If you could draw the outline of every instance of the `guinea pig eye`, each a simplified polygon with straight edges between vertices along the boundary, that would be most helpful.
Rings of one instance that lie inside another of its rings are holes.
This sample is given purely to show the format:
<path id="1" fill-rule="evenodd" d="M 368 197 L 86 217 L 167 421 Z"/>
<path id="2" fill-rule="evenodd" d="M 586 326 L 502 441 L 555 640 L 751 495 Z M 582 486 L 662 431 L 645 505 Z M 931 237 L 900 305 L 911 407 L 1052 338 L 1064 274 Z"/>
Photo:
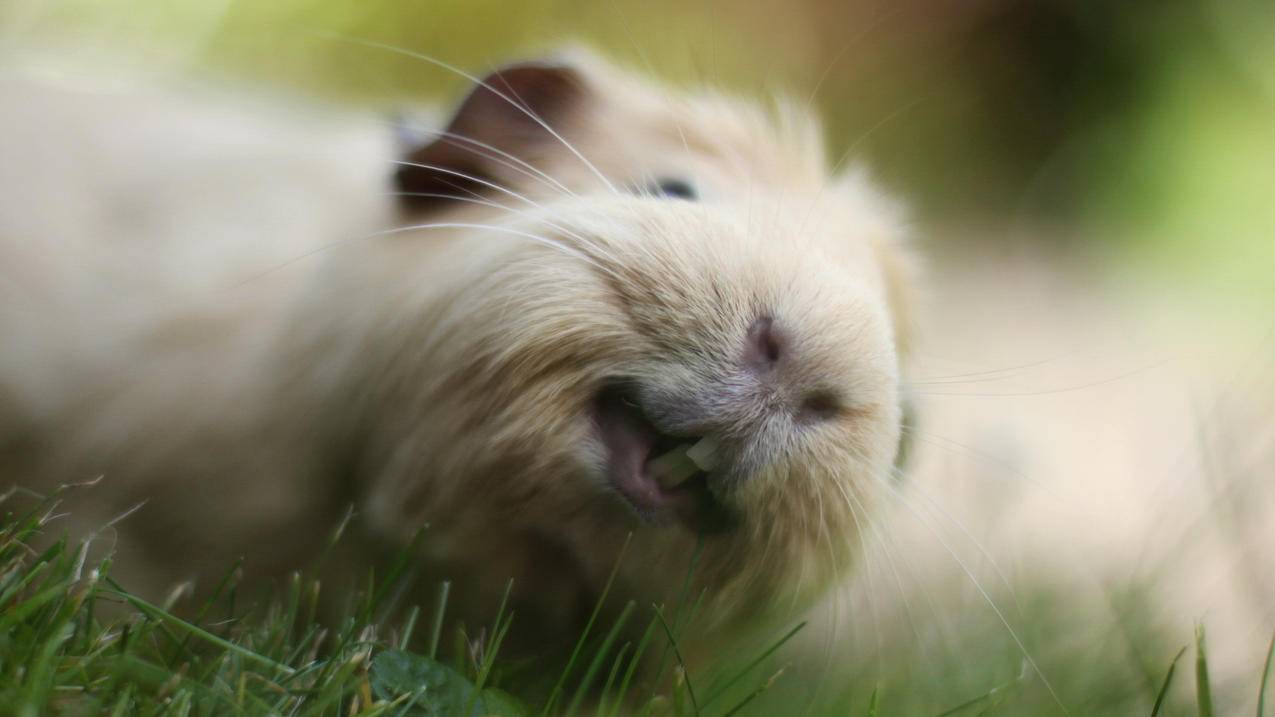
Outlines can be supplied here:
<path id="1" fill-rule="evenodd" d="M 675 178 L 661 178 L 651 184 L 648 190 L 652 195 L 691 201 L 697 199 L 698 195 L 693 185 L 686 180 Z"/>

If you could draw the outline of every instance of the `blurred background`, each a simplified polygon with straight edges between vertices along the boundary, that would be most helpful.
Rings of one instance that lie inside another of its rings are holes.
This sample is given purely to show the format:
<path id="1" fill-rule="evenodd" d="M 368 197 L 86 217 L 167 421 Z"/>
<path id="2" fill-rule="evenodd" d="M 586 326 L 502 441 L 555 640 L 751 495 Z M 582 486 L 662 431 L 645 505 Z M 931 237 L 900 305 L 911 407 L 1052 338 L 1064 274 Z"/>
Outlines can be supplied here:
<path id="1" fill-rule="evenodd" d="M 879 685 L 886 714 L 935 714 L 971 696 L 1019 693 L 1002 714 L 1052 714 L 1055 689 L 1076 714 L 1146 715 L 1173 655 L 1190 641 L 1195 620 L 1209 624 L 1221 714 L 1251 713 L 1264 650 L 1275 623 L 1275 479 L 1275 3 L 1265 0 L 1101 1 L 637 0 L 5 0 L 0 3 L 0 60 L 58 73 L 118 71 L 120 77 L 190 80 L 392 111 L 409 103 L 451 101 L 465 89 L 458 76 L 373 43 L 419 52 L 476 73 L 569 42 L 583 42 L 637 69 L 681 85 L 716 84 L 750 96 L 779 92 L 811 101 L 824 119 L 833 158 L 845 153 L 866 163 L 882 185 L 909 203 L 930 271 L 926 288 L 937 298 L 914 381 L 922 416 L 907 508 L 868 526 L 891 534 L 871 541 L 857 590 L 832 601 L 812 632 L 814 656 L 756 714 L 786 714 L 793 704 L 823 704 L 827 714 L 859 713 Z M 1183 677 L 1174 688 L 1173 714 L 1194 714 L 1194 687 Z M 1031 680 L 1023 655 L 1032 654 L 1054 686 Z"/>
<path id="2" fill-rule="evenodd" d="M 358 3 L 338 0 L 8 0 L 0 5 L 0 43 L 11 56 L 33 46 L 69 62 L 98 64 L 101 56 L 133 72 L 210 75 L 334 99 L 392 107 L 406 99 L 450 99 L 461 91 L 457 77 L 399 54 L 342 41 L 351 37 L 410 49 L 474 70 L 576 39 L 628 63 L 680 83 L 713 82 L 744 93 L 779 92 L 813 99 L 826 121 L 830 147 L 866 159 L 882 182 L 911 203 L 925 235 L 990 241 L 1010 250 L 1024 242 L 1045 243 L 1081 260 L 1183 283 L 1213 296 L 1275 297 L 1275 5 L 1265 0 L 1102 1 L 770 0 L 679 2 L 664 0 L 379 0 Z"/>

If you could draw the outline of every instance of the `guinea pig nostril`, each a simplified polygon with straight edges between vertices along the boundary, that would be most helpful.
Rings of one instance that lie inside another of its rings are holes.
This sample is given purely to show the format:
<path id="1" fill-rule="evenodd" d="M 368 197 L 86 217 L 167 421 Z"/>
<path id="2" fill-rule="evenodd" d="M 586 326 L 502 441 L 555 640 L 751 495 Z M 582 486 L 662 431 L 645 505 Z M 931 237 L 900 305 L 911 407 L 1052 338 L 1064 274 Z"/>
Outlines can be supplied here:
<path id="1" fill-rule="evenodd" d="M 841 411 L 841 402 L 837 395 L 829 391 L 816 391 L 809 394 L 803 399 L 800 409 L 799 416 L 803 419 L 809 421 L 825 421 L 836 417 Z"/>
<path id="2" fill-rule="evenodd" d="M 760 317 L 749 327 L 746 338 L 745 362 L 751 369 L 763 371 L 768 370 L 778 363 L 785 350 L 782 333 L 774 326 L 774 320 L 770 317 Z"/>

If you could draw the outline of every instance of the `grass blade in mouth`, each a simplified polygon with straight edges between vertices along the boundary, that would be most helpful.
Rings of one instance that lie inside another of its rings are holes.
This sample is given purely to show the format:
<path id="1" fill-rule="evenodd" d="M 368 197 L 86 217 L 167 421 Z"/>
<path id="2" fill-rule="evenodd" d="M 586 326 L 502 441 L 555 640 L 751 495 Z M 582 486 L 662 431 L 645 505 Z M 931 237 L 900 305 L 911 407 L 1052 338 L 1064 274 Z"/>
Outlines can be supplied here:
<path id="1" fill-rule="evenodd" d="M 686 450 L 686 456 L 698 466 L 701 471 L 710 472 L 716 467 L 719 446 L 713 438 L 706 436 Z"/>
<path id="2" fill-rule="evenodd" d="M 648 461 L 647 467 L 651 474 L 663 489 L 674 489 L 702 470 L 688 455 L 689 444 L 683 443 L 660 455 Z"/>

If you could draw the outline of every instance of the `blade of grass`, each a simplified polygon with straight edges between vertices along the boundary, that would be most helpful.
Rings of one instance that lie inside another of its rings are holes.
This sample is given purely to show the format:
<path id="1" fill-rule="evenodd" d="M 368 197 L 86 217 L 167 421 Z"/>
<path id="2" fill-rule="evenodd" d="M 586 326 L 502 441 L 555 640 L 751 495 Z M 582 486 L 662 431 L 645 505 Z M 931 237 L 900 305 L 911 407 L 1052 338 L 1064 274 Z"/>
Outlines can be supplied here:
<path id="1" fill-rule="evenodd" d="M 23 621 L 52 602 L 64 596 L 72 584 L 68 581 L 63 581 L 41 591 L 31 598 L 24 601 L 15 608 L 8 611 L 0 620 L 0 632 L 8 630 L 11 625 L 15 625 Z"/>
<path id="2" fill-rule="evenodd" d="M 513 613 L 511 611 L 506 618 L 498 614 L 498 618 L 493 630 L 493 634 L 485 650 L 482 663 L 463 713 L 463 717 L 471 717 L 477 704 L 495 662 L 495 658 L 504 639 L 513 621 Z M 506 590 L 505 597 L 508 597 L 512 583 L 511 579 Z M 500 608 L 502 613 L 505 605 L 503 600 Z"/>
<path id="3" fill-rule="evenodd" d="M 1183 646 L 1174 657 L 1167 671 L 1167 673 L 1157 694 L 1150 717 L 1158 717 L 1163 704 L 1175 674 L 1176 667 L 1179 661 L 1187 650 L 1187 646 Z"/>
<path id="4" fill-rule="evenodd" d="M 421 542 L 427 528 L 420 528 L 413 535 L 407 546 L 397 550 L 392 562 L 388 568 L 384 578 L 378 582 L 372 595 L 372 604 L 374 608 L 381 608 L 389 597 L 392 592 L 401 594 L 403 588 L 410 584 L 411 580 L 406 579 L 410 568 L 418 564 Z"/>
<path id="5" fill-rule="evenodd" d="M 39 562 L 30 568 L 26 569 L 25 574 L 17 578 L 17 573 L 12 583 L 0 591 L 0 605 L 9 605 L 14 601 L 14 597 L 28 586 L 33 584 L 41 574 L 51 566 L 51 562 Z"/>
<path id="6" fill-rule="evenodd" d="M 437 649 L 443 626 L 444 617 L 448 600 L 450 588 L 450 581 L 443 581 L 440 587 L 438 600 L 435 608 L 429 645 L 428 656 L 431 659 L 436 659 Z"/>
<path id="7" fill-rule="evenodd" d="M 225 573 L 211 594 L 205 601 L 196 615 L 193 623 L 198 625 L 202 623 L 209 611 L 220 599 L 222 595 L 240 573 L 243 560 L 242 556 L 236 559 L 231 569 Z M 178 647 L 174 650 L 173 657 L 185 651 L 191 636 L 189 632 Z"/>
<path id="8" fill-rule="evenodd" d="M 627 667 L 619 689 L 616 696 L 616 701 L 614 709 L 608 716 L 618 715 L 626 697 L 633 677 L 651 639 L 655 633 L 656 621 L 653 617 L 649 622 Z"/>
<path id="9" fill-rule="evenodd" d="M 505 613 L 512 592 L 513 580 L 511 577 L 507 582 L 493 622 L 491 634 L 484 646 L 483 655 L 483 664 L 479 669 L 488 664 L 498 649 L 499 643 L 503 636 L 502 623 L 507 622 Z M 512 621 L 512 615 L 507 620 Z"/>
<path id="10" fill-rule="evenodd" d="M 586 694 L 611 647 L 631 614 L 635 606 L 634 602 L 629 601 L 626 605 L 599 647 L 578 686 L 565 714 L 570 717 L 575 714 Z"/>
<path id="11" fill-rule="evenodd" d="M 1266 656 L 1262 677 L 1260 681 L 1257 713 L 1257 717 L 1265 717 L 1265 710 L 1267 690 L 1272 670 L 1272 663 L 1275 658 L 1275 635 L 1273 635 Z"/>
<path id="12" fill-rule="evenodd" d="M 73 633 L 73 627 L 70 622 L 71 615 L 65 615 L 57 621 L 53 634 L 46 638 L 41 648 L 27 667 L 27 673 L 24 677 L 27 689 L 18 714 L 35 716 L 49 712 L 49 704 L 54 687 L 54 672 L 58 653 L 64 642 L 70 639 Z"/>
<path id="13" fill-rule="evenodd" d="M 759 654 L 745 666 L 738 671 L 720 687 L 714 688 L 705 699 L 701 707 L 705 709 L 717 699 L 746 676 L 750 672 L 768 658 L 805 627 L 807 623 L 803 621 L 791 629 L 783 636 Z"/>
<path id="14" fill-rule="evenodd" d="M 695 716 L 700 715 L 700 708 L 695 696 L 690 675 L 673 631 L 663 617 L 661 610 L 657 606 L 656 611 L 656 617 L 663 629 L 670 643 L 672 651 L 678 664 L 681 668 L 685 679 L 687 694 L 691 702 L 692 711 Z"/>
<path id="15" fill-rule="evenodd" d="M 674 634 L 680 634 L 684 613 L 687 609 L 687 602 L 693 580 L 693 576 L 697 568 L 704 544 L 704 537 L 702 531 L 697 538 L 697 542 L 688 564 L 678 596 L 674 616 L 674 623 L 677 627 Z M 647 697 L 648 701 L 655 697 L 656 688 L 667 668 L 670 651 L 670 647 L 666 644 L 662 650 L 652 683 L 651 689 Z"/>
<path id="16" fill-rule="evenodd" d="M 1196 682 L 1197 706 L 1199 717 L 1213 717 L 1213 708 L 1208 670 L 1204 628 L 1202 624 L 1197 624 L 1196 629 Z"/>
<path id="17" fill-rule="evenodd" d="M 127 601 L 137 609 L 153 619 L 179 627 L 192 633 L 200 639 L 237 654 L 247 660 L 270 667 L 286 674 L 291 674 L 295 671 L 290 667 L 204 630 L 162 610 L 152 604 L 134 596 L 124 590 L 113 580 L 106 578 L 113 588 L 103 591 Z"/>
<path id="18" fill-rule="evenodd" d="M 126 685 L 116 701 L 111 713 L 111 717 L 122 717 L 133 712 L 130 707 L 132 701 L 132 685 Z"/>
<path id="19" fill-rule="evenodd" d="M 410 611 L 399 639 L 398 649 L 402 650 L 406 650 L 414 631 L 420 612 L 420 607 L 417 605 L 413 605 Z"/>
<path id="20" fill-rule="evenodd" d="M 732 708 L 724 713 L 723 717 L 731 717 L 739 712 L 764 692 L 770 689 L 787 668 L 785 667 L 779 670 Z"/>
<path id="21" fill-rule="evenodd" d="M 624 658 L 628 650 L 632 646 L 632 642 L 626 642 L 622 646 L 613 660 L 611 669 L 604 684 L 599 698 L 597 713 L 599 715 L 609 714 L 605 707 L 606 707 L 615 679 L 624 663 Z"/>
<path id="22" fill-rule="evenodd" d="M 423 687 L 411 694 L 411 697 L 395 712 L 395 717 L 406 717 L 418 701 L 425 695 L 428 690 Z"/>
<path id="23" fill-rule="evenodd" d="M 1018 678 L 994 687 L 986 693 L 969 700 L 941 713 L 936 717 L 949 717 L 960 713 L 970 708 L 987 702 L 994 704 L 994 700 L 998 699 L 1009 689 L 1019 684 L 1027 677 L 1029 664 L 1025 659 Z"/>
<path id="24" fill-rule="evenodd" d="M 626 538 L 614 565 L 594 608 L 563 669 L 549 695 L 540 713 L 541 717 L 547 717 L 561 694 L 572 669 L 582 650 L 593 625 L 596 621 L 608 596 L 628 548 L 632 536 L 631 532 Z"/>

